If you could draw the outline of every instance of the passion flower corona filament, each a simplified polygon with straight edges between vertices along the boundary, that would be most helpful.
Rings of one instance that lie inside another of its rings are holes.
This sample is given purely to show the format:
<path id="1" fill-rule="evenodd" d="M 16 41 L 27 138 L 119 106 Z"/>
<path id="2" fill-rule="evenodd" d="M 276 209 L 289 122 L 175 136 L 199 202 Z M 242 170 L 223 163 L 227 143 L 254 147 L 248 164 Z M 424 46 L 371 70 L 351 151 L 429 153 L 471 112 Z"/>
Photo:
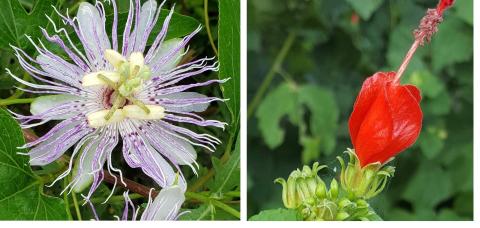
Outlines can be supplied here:
<path id="1" fill-rule="evenodd" d="M 158 21 L 164 1 L 158 8 L 156 0 L 148 0 L 142 6 L 139 0 L 130 0 L 130 8 L 123 32 L 122 40 L 118 39 L 119 18 L 116 1 L 104 1 L 113 7 L 113 20 L 111 28 L 107 28 L 107 21 L 104 4 L 98 0 L 94 5 L 84 2 L 79 5 L 76 17 L 71 18 L 56 11 L 65 25 L 72 29 L 80 42 L 77 46 L 65 28 L 60 28 L 47 16 L 55 31 L 53 35 L 48 34 L 46 29 L 40 28 L 47 40 L 61 48 L 66 59 L 48 49 L 41 41 L 35 42 L 31 38 L 27 37 L 34 46 L 38 55 L 34 57 L 30 56 L 18 47 L 12 46 L 21 65 L 39 84 L 26 81 L 14 75 L 7 70 L 14 79 L 33 89 L 23 89 L 29 92 L 49 95 L 39 97 L 32 103 L 30 116 L 13 113 L 24 129 L 41 125 L 52 120 L 62 120 L 38 140 L 25 144 L 23 148 L 29 148 L 30 164 L 34 166 L 46 165 L 61 157 L 69 148 L 74 147 L 68 169 L 57 178 L 54 183 L 70 174 L 73 169 L 72 180 L 66 188 L 78 192 L 91 185 L 86 202 L 104 178 L 103 169 L 105 163 L 108 172 L 118 172 L 122 181 L 122 171 L 113 167 L 112 156 L 113 150 L 121 140 L 123 157 L 128 165 L 133 168 L 139 168 L 161 187 L 166 187 L 178 182 L 177 186 L 185 192 L 186 184 L 179 167 L 186 164 L 196 171 L 196 153 L 194 146 L 201 147 L 213 152 L 221 140 L 210 135 L 197 133 L 176 124 L 183 123 L 204 127 L 215 127 L 223 129 L 226 123 L 215 120 L 206 120 L 196 113 L 205 111 L 211 102 L 224 100 L 216 97 L 208 97 L 199 93 L 188 91 L 195 88 L 225 82 L 225 80 L 210 80 L 187 84 L 184 80 L 201 74 L 205 72 L 218 70 L 218 62 L 210 63 L 213 58 L 204 58 L 179 65 L 180 61 L 186 52 L 188 42 L 201 30 L 200 26 L 190 34 L 182 38 L 167 39 L 167 33 L 174 10 L 172 8 L 163 22 L 163 26 L 151 43 L 146 43 Z M 180 172 L 180 178 L 176 177 Z"/>

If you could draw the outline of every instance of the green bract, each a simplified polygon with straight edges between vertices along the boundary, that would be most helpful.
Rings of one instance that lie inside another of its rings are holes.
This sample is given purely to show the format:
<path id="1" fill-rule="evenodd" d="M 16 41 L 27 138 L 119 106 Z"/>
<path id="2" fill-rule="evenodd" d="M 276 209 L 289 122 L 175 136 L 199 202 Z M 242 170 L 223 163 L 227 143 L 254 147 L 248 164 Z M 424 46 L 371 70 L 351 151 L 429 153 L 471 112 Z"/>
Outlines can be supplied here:
<path id="1" fill-rule="evenodd" d="M 341 170 L 340 179 L 341 185 L 345 192 L 346 192 L 349 199 L 369 199 L 379 194 L 384 189 L 389 177 L 392 177 L 395 171 L 395 167 L 391 166 L 384 166 L 379 163 L 372 163 L 362 168 L 357 157 L 352 149 L 347 149 L 346 153 L 349 155 L 349 161 L 347 166 L 341 157 L 337 157 L 341 165 Z"/>

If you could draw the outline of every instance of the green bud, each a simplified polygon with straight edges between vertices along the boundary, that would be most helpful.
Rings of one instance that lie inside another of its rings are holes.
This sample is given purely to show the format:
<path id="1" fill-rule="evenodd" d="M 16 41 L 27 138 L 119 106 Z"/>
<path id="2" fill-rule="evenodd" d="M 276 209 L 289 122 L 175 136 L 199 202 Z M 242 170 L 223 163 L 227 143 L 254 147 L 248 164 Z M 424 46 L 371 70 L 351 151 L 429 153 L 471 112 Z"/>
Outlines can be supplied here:
<path id="1" fill-rule="evenodd" d="M 316 211 L 316 217 L 326 221 L 332 221 L 336 219 L 337 211 L 337 205 L 333 202 L 327 199 L 323 199 L 317 204 L 316 208 L 315 213 Z"/>
<path id="2" fill-rule="evenodd" d="M 369 206 L 369 204 L 364 200 L 360 199 L 355 202 L 356 203 L 358 208 L 368 208 Z"/>
<path id="3" fill-rule="evenodd" d="M 319 198 L 326 198 L 327 196 L 327 188 L 325 184 L 324 184 L 322 180 L 321 183 L 318 184 L 316 190 L 316 196 Z"/>
<path id="4" fill-rule="evenodd" d="M 342 221 L 347 219 L 347 218 L 351 215 L 344 211 L 340 211 L 342 212 L 337 213 L 335 220 L 338 221 Z"/>
<path id="5" fill-rule="evenodd" d="M 327 166 L 321 166 L 320 167 L 318 163 L 314 163 L 311 169 L 309 166 L 304 166 L 302 170 L 297 169 L 293 171 L 290 175 L 287 180 L 280 178 L 276 179 L 275 182 L 281 184 L 283 188 L 282 195 L 283 202 L 286 208 L 298 208 L 300 205 L 308 200 L 317 198 L 317 190 L 320 185 L 320 188 L 326 188 L 324 182 L 319 178 L 317 174 L 320 170 Z"/>
<path id="6" fill-rule="evenodd" d="M 330 199 L 336 199 L 338 196 L 338 184 L 335 178 L 333 178 L 330 185 L 329 195 Z"/>
<path id="7" fill-rule="evenodd" d="M 345 152 L 349 155 L 349 161 L 347 166 L 341 157 L 337 157 L 341 166 L 341 170 L 340 179 L 342 188 L 347 194 L 350 199 L 369 199 L 375 196 L 381 192 L 385 186 L 388 180 L 388 178 L 393 176 L 395 168 L 391 166 L 383 166 L 379 163 L 373 163 L 361 168 L 360 163 L 354 151 L 354 150 L 349 149 Z"/>
<path id="8" fill-rule="evenodd" d="M 339 208 L 345 208 L 353 204 L 349 199 L 345 198 L 341 199 L 338 203 Z"/>

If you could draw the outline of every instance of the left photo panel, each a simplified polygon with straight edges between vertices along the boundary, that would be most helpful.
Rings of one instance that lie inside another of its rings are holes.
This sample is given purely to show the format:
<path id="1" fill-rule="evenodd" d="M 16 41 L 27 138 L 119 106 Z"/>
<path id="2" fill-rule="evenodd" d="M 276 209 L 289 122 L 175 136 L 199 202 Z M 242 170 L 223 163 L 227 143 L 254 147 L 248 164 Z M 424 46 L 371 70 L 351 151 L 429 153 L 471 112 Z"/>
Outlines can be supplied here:
<path id="1" fill-rule="evenodd" d="M 0 220 L 236 220 L 240 219 L 240 137 L 240 0 L 86 0 L 6 0 L 0 9 L 0 66 L 4 69 L 0 73 Z"/>

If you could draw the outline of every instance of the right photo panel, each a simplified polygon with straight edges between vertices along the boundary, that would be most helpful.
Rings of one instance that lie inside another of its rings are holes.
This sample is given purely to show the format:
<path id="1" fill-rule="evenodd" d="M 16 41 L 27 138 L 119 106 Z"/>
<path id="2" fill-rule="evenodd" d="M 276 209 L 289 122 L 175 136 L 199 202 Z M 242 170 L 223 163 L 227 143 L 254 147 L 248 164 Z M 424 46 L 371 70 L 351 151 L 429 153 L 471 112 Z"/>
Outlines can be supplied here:
<path id="1" fill-rule="evenodd" d="M 248 108 L 247 169 L 248 195 L 247 219 L 251 221 L 333 221 L 362 220 L 367 221 L 430 220 L 473 220 L 473 0 L 416 0 L 404 1 L 382 0 L 248 0 L 247 7 Z"/>

